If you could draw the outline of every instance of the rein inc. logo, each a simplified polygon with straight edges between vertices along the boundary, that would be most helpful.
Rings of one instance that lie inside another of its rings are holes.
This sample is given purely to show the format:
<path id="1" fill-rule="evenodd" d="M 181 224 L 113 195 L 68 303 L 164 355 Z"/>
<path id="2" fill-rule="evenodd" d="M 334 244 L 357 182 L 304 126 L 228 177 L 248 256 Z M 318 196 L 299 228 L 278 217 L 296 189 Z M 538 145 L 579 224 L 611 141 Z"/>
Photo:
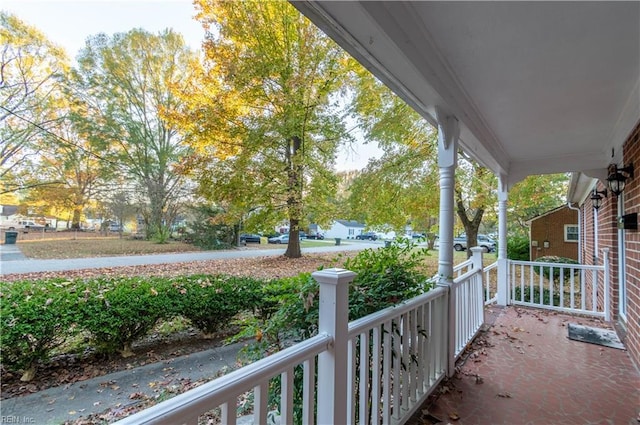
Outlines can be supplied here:
<path id="1" fill-rule="evenodd" d="M 0 416 L 0 424 L 35 424 L 35 418 L 28 416 L 5 415 L 1 415 L 3 416 Z"/>

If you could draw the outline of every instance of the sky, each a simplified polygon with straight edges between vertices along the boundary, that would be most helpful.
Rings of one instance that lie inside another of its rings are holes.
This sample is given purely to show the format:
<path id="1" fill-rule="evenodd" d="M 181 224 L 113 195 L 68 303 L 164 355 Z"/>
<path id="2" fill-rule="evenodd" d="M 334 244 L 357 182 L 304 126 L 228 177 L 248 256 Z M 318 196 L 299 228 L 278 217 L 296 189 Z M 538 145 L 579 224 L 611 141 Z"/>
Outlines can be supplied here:
<path id="1" fill-rule="evenodd" d="M 0 0 L 0 9 L 16 15 L 22 20 L 43 32 L 49 40 L 65 48 L 70 58 L 74 58 L 83 46 L 87 37 L 103 32 L 109 35 L 119 32 L 126 32 L 133 28 L 142 28 L 154 33 L 169 28 L 183 35 L 187 44 L 194 49 L 199 49 L 204 36 L 204 31 L 199 23 L 194 19 L 195 9 L 191 0 L 30 0 Z M 339 153 L 336 166 L 338 171 L 360 169 L 366 166 L 369 158 L 374 156 L 378 157 L 382 154 L 375 145 L 358 143 L 353 149 L 345 148 Z"/>

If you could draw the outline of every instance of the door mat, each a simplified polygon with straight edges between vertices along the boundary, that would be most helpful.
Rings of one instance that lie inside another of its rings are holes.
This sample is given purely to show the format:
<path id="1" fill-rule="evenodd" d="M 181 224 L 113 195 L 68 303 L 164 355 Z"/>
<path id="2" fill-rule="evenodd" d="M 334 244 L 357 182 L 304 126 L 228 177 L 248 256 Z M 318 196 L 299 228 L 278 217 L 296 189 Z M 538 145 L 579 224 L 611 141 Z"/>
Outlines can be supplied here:
<path id="1" fill-rule="evenodd" d="M 572 323 L 568 324 L 568 338 L 574 340 L 584 342 L 625 350 L 624 346 L 619 339 L 614 330 L 596 328 L 584 326 Z"/>

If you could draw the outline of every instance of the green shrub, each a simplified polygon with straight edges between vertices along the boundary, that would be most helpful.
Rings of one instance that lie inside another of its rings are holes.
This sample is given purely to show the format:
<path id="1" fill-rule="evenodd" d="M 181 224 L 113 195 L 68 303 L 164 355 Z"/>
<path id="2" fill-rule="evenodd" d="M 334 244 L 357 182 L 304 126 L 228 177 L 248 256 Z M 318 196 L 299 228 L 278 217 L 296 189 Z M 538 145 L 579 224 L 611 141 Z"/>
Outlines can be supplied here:
<path id="1" fill-rule="evenodd" d="M 259 282 L 253 279 L 228 276 L 217 276 L 201 275 L 175 279 L 173 279 L 172 290 L 178 304 L 176 309 L 195 326 L 205 334 L 210 335 L 217 331 L 224 325 L 230 323 L 231 319 L 242 310 L 251 310 L 257 300 L 255 295 L 259 290 L 258 286 Z"/>
<path id="2" fill-rule="evenodd" d="M 575 265 L 580 264 L 575 260 L 566 257 L 550 256 L 544 256 L 536 259 L 535 262 L 554 263 L 561 263 Z M 544 277 L 551 280 L 550 276 L 552 267 L 550 266 L 533 266 L 535 273 L 539 275 L 543 273 Z M 560 281 L 560 267 L 553 267 L 553 281 Z M 572 273 L 572 269 L 567 268 L 562 269 L 563 279 L 564 280 L 570 279 Z M 574 275 L 578 273 L 578 269 L 573 269 L 573 273 Z"/>
<path id="3" fill-rule="evenodd" d="M 172 298 L 171 287 L 165 278 L 136 277 L 133 278 L 97 279 L 87 282 L 83 292 L 83 301 L 80 305 L 81 326 L 91 333 L 93 341 L 99 350 L 110 354 L 118 352 L 125 357 L 132 355 L 131 344 L 146 335 L 155 325 L 159 319 L 168 319 L 177 314 L 175 304 Z"/>
<path id="4" fill-rule="evenodd" d="M 537 285 L 533 287 L 533 299 L 531 299 L 531 288 L 527 285 L 524 289 L 524 296 L 523 301 L 530 303 L 540 304 L 540 289 Z M 551 297 L 549 289 L 543 288 L 542 294 L 543 294 L 542 304 L 549 306 L 551 305 Z M 515 300 L 521 300 L 522 291 L 520 286 L 516 286 L 514 289 L 515 296 Z M 558 293 L 554 293 L 553 298 L 553 306 L 560 306 L 560 296 Z"/>
<path id="5" fill-rule="evenodd" d="M 216 216 L 222 215 L 223 211 L 214 207 L 204 206 L 198 206 L 193 208 L 193 212 L 196 218 L 193 222 L 190 222 L 188 226 L 190 230 L 186 236 L 194 245 L 207 250 L 213 250 L 226 249 L 235 245 L 235 239 L 236 233 L 233 226 L 220 223 Z"/>
<path id="6" fill-rule="evenodd" d="M 347 259 L 343 266 L 347 269 L 356 272 L 357 276 L 351 286 L 349 299 L 350 307 L 350 320 L 354 320 L 416 296 L 429 290 L 432 285 L 430 277 L 421 272 L 420 268 L 428 251 L 423 248 L 417 248 L 409 239 L 399 239 L 380 249 L 367 249 L 359 252 L 355 257 Z"/>
<path id="7" fill-rule="evenodd" d="M 508 238 L 507 243 L 507 258 L 513 260 L 526 261 L 530 261 L 530 245 L 529 238 L 525 236 L 513 236 Z"/>
<path id="8" fill-rule="evenodd" d="M 64 343 L 65 339 L 79 331 L 75 325 L 78 320 L 76 304 L 78 299 L 75 283 L 59 279 L 40 281 L 25 281 L 1 284 L 0 325 L 0 363 L 11 370 L 23 370 L 22 381 L 34 379 L 38 364 L 47 360 L 52 350 Z"/>
<path id="9" fill-rule="evenodd" d="M 349 319 L 354 320 L 416 296 L 432 288 L 429 277 L 420 271 L 427 250 L 417 248 L 407 239 L 395 241 L 386 247 L 378 249 L 367 249 L 359 252 L 356 256 L 345 261 L 344 267 L 358 274 L 349 288 Z M 262 345 L 264 350 L 270 350 L 272 344 L 282 348 L 282 341 L 289 341 L 305 339 L 317 333 L 319 306 L 319 286 L 309 273 L 303 273 L 295 277 L 275 280 L 266 285 L 264 303 L 269 307 L 270 315 L 261 330 L 265 338 Z M 246 336 L 251 335 L 262 324 L 253 322 L 249 331 L 244 330 Z M 277 306 L 277 311 L 270 313 Z"/>

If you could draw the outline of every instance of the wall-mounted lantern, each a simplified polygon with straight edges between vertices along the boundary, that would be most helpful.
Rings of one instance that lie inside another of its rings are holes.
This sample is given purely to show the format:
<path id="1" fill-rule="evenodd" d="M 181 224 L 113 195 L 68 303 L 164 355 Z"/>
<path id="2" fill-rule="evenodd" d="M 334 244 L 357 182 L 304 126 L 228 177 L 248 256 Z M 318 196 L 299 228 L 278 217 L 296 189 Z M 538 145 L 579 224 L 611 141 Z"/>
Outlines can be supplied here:
<path id="1" fill-rule="evenodd" d="M 634 168 L 632 163 L 622 168 L 618 168 L 617 165 L 612 164 L 609 168 L 609 174 L 607 179 L 610 190 L 618 197 L 624 190 L 626 184 L 626 180 L 634 177 Z"/>
<path id="2" fill-rule="evenodd" d="M 595 187 L 590 198 L 594 209 L 598 210 L 602 204 L 602 199 L 607 197 L 608 193 L 606 189 L 602 191 L 598 191 Z"/>

